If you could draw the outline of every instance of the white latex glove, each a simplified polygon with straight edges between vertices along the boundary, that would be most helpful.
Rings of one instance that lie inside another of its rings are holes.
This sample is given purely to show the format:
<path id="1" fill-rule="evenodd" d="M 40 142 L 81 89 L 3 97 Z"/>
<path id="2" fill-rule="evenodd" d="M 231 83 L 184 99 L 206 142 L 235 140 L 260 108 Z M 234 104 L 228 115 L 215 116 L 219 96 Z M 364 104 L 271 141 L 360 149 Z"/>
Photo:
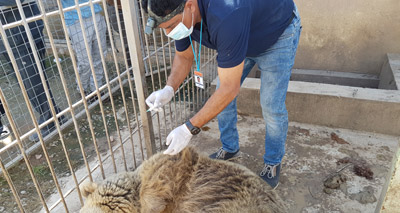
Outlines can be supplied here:
<path id="1" fill-rule="evenodd" d="M 162 106 L 163 106 L 169 102 L 170 102 L 172 98 L 174 95 L 174 89 L 170 86 L 166 85 L 163 89 L 153 92 L 146 100 L 146 104 L 150 107 L 149 110 L 151 111 L 153 110 L 158 112 L 162 111 Z"/>
<path id="2" fill-rule="evenodd" d="M 171 131 L 167 138 L 166 145 L 169 145 L 168 149 L 163 152 L 165 154 L 173 155 L 177 154 L 185 148 L 188 144 L 193 135 L 191 133 L 185 124 L 184 124 L 180 126 Z"/>

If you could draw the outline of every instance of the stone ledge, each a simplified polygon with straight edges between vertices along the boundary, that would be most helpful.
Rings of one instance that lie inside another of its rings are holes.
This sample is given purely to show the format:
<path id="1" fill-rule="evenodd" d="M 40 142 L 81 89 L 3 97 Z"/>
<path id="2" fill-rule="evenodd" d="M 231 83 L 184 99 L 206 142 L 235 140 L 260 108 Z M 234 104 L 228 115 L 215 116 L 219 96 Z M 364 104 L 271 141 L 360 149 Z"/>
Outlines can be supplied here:
<path id="1" fill-rule="evenodd" d="M 393 135 L 400 135 L 400 92 L 396 90 L 383 90 L 344 86 L 306 82 L 290 81 L 286 100 L 286 104 L 289 114 L 289 120 L 302 123 L 306 123 L 319 125 L 372 132 Z M 241 87 L 238 99 L 238 111 L 240 113 L 262 117 L 259 97 L 260 79 L 254 78 L 247 78 Z M 215 85 L 216 80 L 212 83 Z"/>
<path id="2" fill-rule="evenodd" d="M 384 63 L 381 70 L 380 76 L 380 80 L 378 88 L 380 89 L 399 90 L 400 88 L 400 54 L 387 54 L 387 58 Z"/>
<path id="3" fill-rule="evenodd" d="M 302 123 L 306 123 L 333 127 L 372 132 L 400 136 L 400 92 L 396 90 L 384 90 L 354 87 L 316 83 L 304 82 L 290 81 L 287 96 L 286 103 L 289 114 L 289 120 Z M 238 98 L 238 109 L 239 113 L 261 117 L 262 116 L 259 98 L 260 79 L 254 78 L 247 78 L 242 85 Z M 213 83 L 215 89 L 216 80 Z"/>

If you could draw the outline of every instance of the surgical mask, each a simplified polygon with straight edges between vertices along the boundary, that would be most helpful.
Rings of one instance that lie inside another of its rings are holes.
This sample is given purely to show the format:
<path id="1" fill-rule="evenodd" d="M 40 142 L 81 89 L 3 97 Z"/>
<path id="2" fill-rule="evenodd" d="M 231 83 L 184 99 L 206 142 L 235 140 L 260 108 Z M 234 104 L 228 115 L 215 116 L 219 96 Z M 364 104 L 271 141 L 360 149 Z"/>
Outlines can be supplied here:
<path id="1" fill-rule="evenodd" d="M 175 40 L 180 40 L 189 36 L 193 31 L 193 22 L 194 16 L 192 12 L 192 24 L 190 29 L 189 29 L 183 24 L 184 14 L 183 12 L 183 14 L 182 20 L 168 35 L 165 30 L 166 29 L 163 29 L 166 36 L 167 36 Z"/>

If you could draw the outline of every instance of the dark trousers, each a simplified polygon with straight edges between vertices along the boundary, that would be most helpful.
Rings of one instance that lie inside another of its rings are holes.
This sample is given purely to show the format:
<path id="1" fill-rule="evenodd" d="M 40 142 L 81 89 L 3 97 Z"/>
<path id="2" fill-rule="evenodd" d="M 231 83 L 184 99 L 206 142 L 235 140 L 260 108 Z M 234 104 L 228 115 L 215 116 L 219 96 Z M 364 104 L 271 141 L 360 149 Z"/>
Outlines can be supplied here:
<path id="1" fill-rule="evenodd" d="M 122 35 L 125 47 L 124 46 L 125 50 L 127 59 L 128 67 L 131 67 L 131 62 L 129 49 L 128 44 L 128 40 L 127 38 L 125 24 L 123 16 L 122 9 L 118 9 L 118 14 L 120 22 L 122 32 L 119 32 L 118 21 L 114 6 L 107 5 L 107 7 L 109 15 L 112 28 L 114 30 L 119 33 L 122 33 Z"/>
<path id="2" fill-rule="evenodd" d="M 42 19 L 29 23 L 29 29 L 33 37 L 39 57 L 40 63 L 36 64 L 31 47 L 29 43 L 27 34 L 24 26 L 20 26 L 5 30 L 6 32 L 7 38 L 0 38 L 3 39 L 7 39 L 10 45 L 17 64 L 18 70 L 13 69 L 10 58 L 3 43 L 0 39 L 0 51 L 8 62 L 9 67 L 14 71 L 18 71 L 20 74 L 29 99 L 34 109 L 39 115 L 38 123 L 40 124 L 52 117 L 48 101 L 44 90 L 43 83 L 47 84 L 51 98 L 57 113 L 61 110 L 56 106 L 48 83 L 46 74 L 44 72 L 45 82 L 42 82 L 39 73 L 38 65 L 45 71 L 44 56 L 45 58 L 45 47 L 43 39 L 43 29 L 44 27 Z M 17 7 L 11 7 L 11 8 L 0 10 L 0 20 L 3 25 L 12 23 L 16 21 L 21 20 L 21 16 Z M 37 6 L 36 2 L 31 2 L 23 5 L 23 9 L 24 13 L 27 18 L 40 14 L 40 10 Z M 4 108 L 0 102 L 0 107 L 2 111 L 0 116 L 4 114 Z M 53 123 L 45 127 L 49 129 L 55 124 Z"/>
<path id="3" fill-rule="evenodd" d="M 2 124 L 1 117 L 4 113 L 5 115 L 5 111 L 3 106 L 0 100 L 0 131 L 3 129 Z"/>
<path id="4" fill-rule="evenodd" d="M 36 112 L 40 115 L 38 122 L 40 124 L 52 117 L 49 105 L 39 73 L 38 65 L 35 62 L 32 50 L 28 43 L 13 48 L 13 53 L 21 76 L 30 101 Z M 40 65 L 44 71 L 45 70 L 44 58 L 45 56 L 45 48 L 44 44 L 42 40 L 37 41 L 36 45 L 41 63 Z M 44 74 L 51 98 L 55 107 L 57 114 L 60 110 L 56 105 L 51 91 L 47 80 L 47 76 L 44 72 Z M 9 62 L 10 60 L 9 56 L 6 52 L 2 52 L 4 56 Z M 10 61 L 10 63 L 11 70 L 13 68 Z M 3 108 L 2 103 L 0 108 Z"/>

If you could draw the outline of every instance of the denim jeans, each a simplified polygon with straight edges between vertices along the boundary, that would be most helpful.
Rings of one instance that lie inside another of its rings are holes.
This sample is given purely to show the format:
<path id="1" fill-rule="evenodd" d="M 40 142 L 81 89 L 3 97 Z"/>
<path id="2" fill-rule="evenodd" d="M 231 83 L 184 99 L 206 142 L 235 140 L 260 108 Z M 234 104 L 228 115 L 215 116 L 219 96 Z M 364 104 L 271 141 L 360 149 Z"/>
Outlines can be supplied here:
<path id="1" fill-rule="evenodd" d="M 264 163 L 272 165 L 279 164 L 285 153 L 285 145 L 288 128 L 288 115 L 285 104 L 286 95 L 292 67 L 293 67 L 297 48 L 301 30 L 301 24 L 299 15 L 295 6 L 293 21 L 285 30 L 274 45 L 258 56 L 254 57 L 248 57 L 245 59 L 243 72 L 241 80 L 242 83 L 256 63 L 257 63 L 261 73 L 260 104 L 261 103 L 263 117 L 266 124 L 265 131 L 266 129 Z M 237 121 L 237 109 L 236 98 L 217 116 L 220 132 L 220 138 L 224 150 L 228 152 L 236 152 L 239 148 L 239 137 L 236 125 Z"/>

